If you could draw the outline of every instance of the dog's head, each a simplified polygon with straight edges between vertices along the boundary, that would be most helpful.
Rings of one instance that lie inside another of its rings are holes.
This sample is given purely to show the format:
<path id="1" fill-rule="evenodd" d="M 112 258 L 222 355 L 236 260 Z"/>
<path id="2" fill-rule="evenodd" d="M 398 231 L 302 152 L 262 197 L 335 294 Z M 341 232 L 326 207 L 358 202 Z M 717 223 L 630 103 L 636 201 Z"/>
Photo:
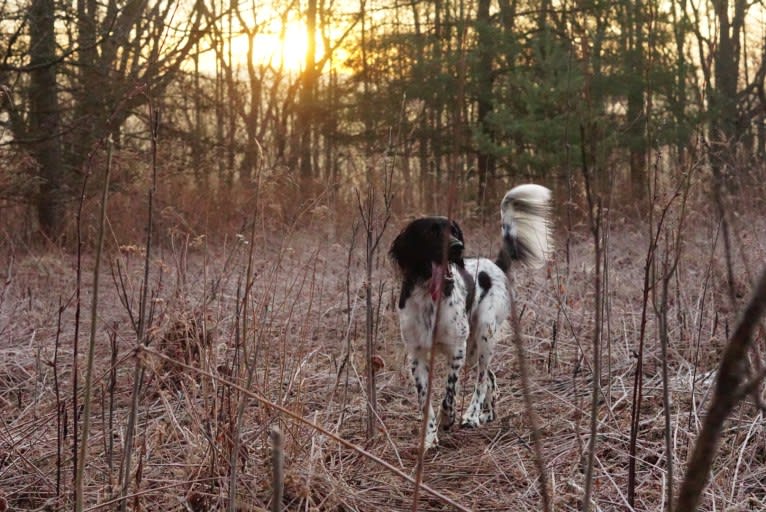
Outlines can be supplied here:
<path id="1" fill-rule="evenodd" d="M 404 277 L 413 280 L 421 279 L 426 280 L 430 278 L 434 268 L 440 268 L 445 260 L 463 267 L 464 240 L 462 231 L 457 222 L 449 220 L 445 217 L 423 217 L 410 222 L 393 241 L 389 253 L 390 257 Z"/>

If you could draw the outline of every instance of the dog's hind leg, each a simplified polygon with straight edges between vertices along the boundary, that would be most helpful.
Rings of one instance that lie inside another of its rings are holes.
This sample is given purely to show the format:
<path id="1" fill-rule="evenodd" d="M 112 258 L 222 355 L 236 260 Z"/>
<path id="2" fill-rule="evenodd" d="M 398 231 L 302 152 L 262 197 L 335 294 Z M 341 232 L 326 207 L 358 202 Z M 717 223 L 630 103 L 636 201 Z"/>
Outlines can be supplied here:
<path id="1" fill-rule="evenodd" d="M 489 381 L 488 391 L 483 404 L 480 422 L 484 423 L 492 421 L 495 419 L 495 407 L 497 391 L 496 378 L 494 373 L 491 369 L 487 369 Z"/>
<path id="2" fill-rule="evenodd" d="M 494 417 L 493 406 L 493 397 L 495 385 L 495 374 L 489 370 L 494 343 L 494 335 L 495 327 L 494 323 L 487 323 L 477 326 L 478 330 L 475 336 L 475 351 L 477 370 L 477 379 L 474 392 L 470 403 L 462 419 L 462 426 L 471 428 L 476 427 Z"/>

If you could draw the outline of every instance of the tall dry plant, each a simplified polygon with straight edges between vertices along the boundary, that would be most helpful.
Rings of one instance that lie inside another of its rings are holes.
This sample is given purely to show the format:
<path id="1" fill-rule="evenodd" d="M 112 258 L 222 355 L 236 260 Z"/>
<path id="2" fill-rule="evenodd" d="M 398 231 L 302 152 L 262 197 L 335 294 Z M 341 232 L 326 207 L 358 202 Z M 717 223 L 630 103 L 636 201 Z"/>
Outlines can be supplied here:
<path id="1" fill-rule="evenodd" d="M 138 349 L 141 353 L 151 356 L 192 373 L 204 376 L 217 381 L 220 385 L 228 387 L 255 401 L 263 407 L 269 410 L 280 414 L 282 418 L 295 424 L 303 425 L 324 436 L 334 441 L 343 447 L 354 452 L 371 461 L 410 484 L 416 484 L 415 478 L 358 445 L 341 437 L 324 427 L 293 411 L 289 408 L 266 398 L 262 395 L 213 373 L 190 365 L 161 353 L 145 345 L 139 345 Z M 443 504 L 450 507 L 450 510 L 458 510 L 462 512 L 470 512 L 470 509 L 458 503 L 448 496 L 424 483 L 419 483 L 418 488 L 426 492 Z"/>
<path id="2" fill-rule="evenodd" d="M 381 240 L 384 235 L 392 214 L 393 187 L 393 132 L 389 131 L 389 141 L 383 175 L 383 184 L 382 191 L 378 192 L 373 173 L 368 169 L 365 196 L 363 200 L 358 189 L 356 191 L 357 206 L 365 236 L 365 332 L 367 415 L 367 425 L 366 434 L 368 439 L 374 438 L 378 423 L 377 392 L 375 377 L 376 368 L 375 341 L 375 321 L 376 313 L 373 303 L 373 271 Z"/>
<path id="3" fill-rule="evenodd" d="M 697 438 L 676 502 L 675 509 L 680 512 L 693 511 L 697 509 L 704 489 L 709 478 L 713 460 L 720 442 L 725 421 L 740 402 L 758 391 L 766 377 L 766 370 L 762 369 L 746 380 L 748 365 L 748 351 L 752 348 L 753 334 L 759 327 L 761 319 L 766 311 L 766 269 L 764 269 L 754 288 L 752 296 L 739 321 L 724 351 L 718 371 L 713 397 L 700 433 Z"/>
<path id="4" fill-rule="evenodd" d="M 91 414 L 91 404 L 97 323 L 98 325 L 99 287 L 100 270 L 106 226 L 106 216 L 112 161 L 112 151 L 113 145 L 110 137 L 107 143 L 107 161 L 101 202 L 98 235 L 93 275 L 90 327 L 90 333 L 88 346 L 83 394 L 83 417 L 77 469 L 75 476 L 74 494 L 75 498 L 75 512 L 82 512 L 84 505 L 84 480 L 90 430 Z"/>
<path id="5" fill-rule="evenodd" d="M 374 437 L 378 422 L 377 397 L 375 377 L 375 338 L 374 333 L 375 311 L 373 300 L 374 293 L 372 279 L 376 256 L 378 252 L 379 245 L 391 216 L 391 203 L 390 180 L 386 176 L 383 193 L 383 208 L 382 213 L 377 205 L 378 197 L 375 185 L 371 182 L 367 184 L 366 198 L 362 200 L 357 190 L 357 198 L 358 208 L 365 235 L 365 331 L 367 413 L 368 418 L 366 431 L 368 439 Z"/>
<path id="6" fill-rule="evenodd" d="M 550 489 L 546 464 L 542 448 L 542 436 L 540 430 L 538 417 L 534 407 L 534 404 L 529 376 L 529 371 L 523 337 L 521 331 L 520 316 L 517 311 L 516 300 L 512 299 L 510 316 L 514 344 L 516 348 L 525 411 L 532 437 L 533 443 L 534 462 L 538 473 L 538 482 L 543 512 L 551 512 L 553 506 L 549 489 Z M 513 298 L 514 281 L 509 277 L 511 292 Z"/>
<path id="7" fill-rule="evenodd" d="M 666 208 L 670 209 L 674 202 L 679 202 L 673 223 L 664 229 L 664 241 L 661 252 L 662 258 L 661 273 L 655 281 L 659 281 L 659 297 L 656 284 L 652 289 L 654 310 L 656 318 L 661 352 L 661 364 L 665 451 L 666 461 L 666 481 L 665 488 L 668 512 L 673 512 L 674 470 L 670 389 L 670 382 L 668 356 L 668 348 L 670 344 L 669 312 L 671 299 L 670 294 L 670 284 L 677 275 L 679 263 L 681 259 L 684 240 L 683 234 L 686 228 L 687 201 L 691 183 L 690 178 L 692 173 L 685 173 L 681 177 L 676 189 Z"/>
<path id="8" fill-rule="evenodd" d="M 598 425 L 599 398 L 601 394 L 601 336 L 603 305 L 602 276 L 603 250 L 602 241 L 604 220 L 601 194 L 596 188 L 589 163 L 590 159 L 585 146 L 585 128 L 581 125 L 581 165 L 587 202 L 589 226 L 593 240 L 594 254 L 594 327 L 592 335 L 592 368 L 593 374 L 590 410 L 589 439 L 587 454 L 584 487 L 583 512 L 590 511 L 593 490 L 594 470 Z"/>
<path id="9" fill-rule="evenodd" d="M 136 340 L 139 345 L 148 345 L 149 339 L 147 335 L 147 306 L 149 291 L 149 276 L 153 235 L 154 209 L 154 197 L 156 192 L 157 178 L 157 157 L 160 114 L 149 97 L 149 114 L 151 145 L 151 179 L 147 197 L 148 218 L 147 222 L 143 281 L 140 294 L 139 307 L 136 328 Z M 131 403 L 126 430 L 123 451 L 123 458 L 120 470 L 120 498 L 119 507 L 121 512 L 125 512 L 127 508 L 128 489 L 130 480 L 133 450 L 133 440 L 145 370 L 140 358 L 136 358 L 133 375 L 133 386 L 131 394 Z"/>
<path id="10" fill-rule="evenodd" d="M 260 342 L 256 339 L 250 355 L 248 351 L 248 308 L 255 279 L 254 263 L 255 233 L 256 221 L 254 217 L 252 224 L 249 247 L 248 261 L 246 269 L 245 288 L 241 302 L 238 301 L 237 309 L 238 315 L 242 328 L 237 330 L 237 336 L 242 348 L 242 357 L 247 368 L 246 387 L 249 390 L 255 377 L 256 364 L 258 359 Z M 236 511 L 237 465 L 240 449 L 242 422 L 247 401 L 240 394 L 235 417 L 232 424 L 231 435 L 232 448 L 229 458 L 229 489 L 228 512 Z M 258 318 L 255 311 L 252 318 Z"/>
<path id="11" fill-rule="evenodd" d="M 683 230 L 690 182 L 688 176 L 680 181 L 669 198 L 664 204 L 651 206 L 649 210 L 649 241 L 643 269 L 642 304 L 639 328 L 638 348 L 636 352 L 637 359 L 633 382 L 631 410 L 628 466 L 627 501 L 631 507 L 635 507 L 636 487 L 636 474 L 637 456 L 641 419 L 640 413 L 643 400 L 644 356 L 650 304 L 653 296 L 660 327 L 661 350 L 667 350 L 667 345 L 662 342 L 663 330 L 667 331 L 667 297 L 670 281 L 675 273 L 680 257 Z M 669 394 L 666 389 L 667 385 L 667 361 L 663 360 L 663 394 L 665 406 L 665 420 L 669 425 Z M 665 264 L 658 277 L 657 260 L 663 235 L 666 235 L 666 255 Z M 667 226 L 677 200 L 681 200 L 680 211 L 675 226 Z M 656 298 L 656 284 L 658 280 L 663 283 L 663 294 L 661 299 Z M 672 480 L 672 451 L 667 451 L 669 469 L 668 480 Z M 654 196 L 659 192 L 655 183 Z"/>

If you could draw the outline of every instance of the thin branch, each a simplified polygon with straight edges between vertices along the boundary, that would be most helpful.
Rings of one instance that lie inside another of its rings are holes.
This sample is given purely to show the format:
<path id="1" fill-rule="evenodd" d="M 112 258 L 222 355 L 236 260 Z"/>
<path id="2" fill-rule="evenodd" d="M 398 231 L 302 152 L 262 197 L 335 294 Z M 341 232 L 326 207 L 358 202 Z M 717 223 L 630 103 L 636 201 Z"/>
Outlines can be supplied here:
<path id="1" fill-rule="evenodd" d="M 112 160 L 112 143 L 110 139 L 107 145 L 108 152 L 107 157 L 107 163 L 102 197 L 96 256 L 95 257 L 92 291 L 90 336 L 87 357 L 85 376 L 83 404 L 84 402 L 82 432 L 82 436 L 79 448 L 78 464 L 75 479 L 75 512 L 83 512 L 83 483 L 90 428 L 91 400 L 96 337 L 96 332 L 98 321 L 98 303 L 99 279 L 105 232 L 107 203 Z"/>
<path id="2" fill-rule="evenodd" d="M 766 309 L 766 268 L 761 275 L 751 299 L 724 352 L 721 363 L 711 404 L 696 442 L 678 497 L 675 509 L 679 511 L 692 511 L 697 509 L 703 491 L 709 477 L 712 464 L 720 439 L 724 423 L 736 405 L 741 401 L 749 387 L 761 379 L 756 378 L 742 388 L 742 382 L 747 364 L 747 353 L 752 343 L 752 337 Z"/>
<path id="3" fill-rule="evenodd" d="M 543 512 L 550 512 L 552 508 L 545 460 L 542 451 L 542 440 L 537 416 L 534 407 L 529 380 L 529 373 L 524 346 L 523 338 L 521 333 L 520 318 L 516 311 L 516 300 L 511 300 L 511 321 L 513 333 L 513 340 L 516 347 L 526 416 L 532 436 L 535 461 L 536 468 L 538 472 L 538 480 L 543 508 Z"/>
<path id="4" fill-rule="evenodd" d="M 415 480 L 404 472 L 382 459 L 353 443 L 342 438 L 319 425 L 303 417 L 287 408 L 277 404 L 258 394 L 210 372 L 173 359 L 144 345 L 138 345 L 135 350 L 140 354 L 145 353 L 187 370 L 217 381 L 221 384 L 232 388 L 246 395 L 266 407 L 276 410 L 289 419 L 307 426 L 345 447 L 380 465 L 409 483 L 414 484 Z M 459 504 L 451 498 L 425 484 L 421 483 L 420 488 L 454 509 L 465 512 L 471 512 L 471 509 Z"/>

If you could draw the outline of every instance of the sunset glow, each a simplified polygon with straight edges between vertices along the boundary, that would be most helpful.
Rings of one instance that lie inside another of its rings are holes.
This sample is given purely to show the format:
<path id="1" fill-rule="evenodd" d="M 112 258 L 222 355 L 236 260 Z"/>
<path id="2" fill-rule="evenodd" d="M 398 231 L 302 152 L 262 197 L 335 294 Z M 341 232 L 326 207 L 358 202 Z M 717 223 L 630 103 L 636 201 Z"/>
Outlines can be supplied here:
<path id="1" fill-rule="evenodd" d="M 255 36 L 253 58 L 256 64 L 270 64 L 276 68 L 282 68 L 289 71 L 299 71 L 304 68 L 308 46 L 308 39 L 304 24 L 300 22 L 287 23 L 282 37 L 278 32 L 264 33 Z M 317 41 L 317 58 L 321 55 L 321 44 Z M 245 46 L 242 58 L 246 53 L 247 40 L 242 40 Z"/>

